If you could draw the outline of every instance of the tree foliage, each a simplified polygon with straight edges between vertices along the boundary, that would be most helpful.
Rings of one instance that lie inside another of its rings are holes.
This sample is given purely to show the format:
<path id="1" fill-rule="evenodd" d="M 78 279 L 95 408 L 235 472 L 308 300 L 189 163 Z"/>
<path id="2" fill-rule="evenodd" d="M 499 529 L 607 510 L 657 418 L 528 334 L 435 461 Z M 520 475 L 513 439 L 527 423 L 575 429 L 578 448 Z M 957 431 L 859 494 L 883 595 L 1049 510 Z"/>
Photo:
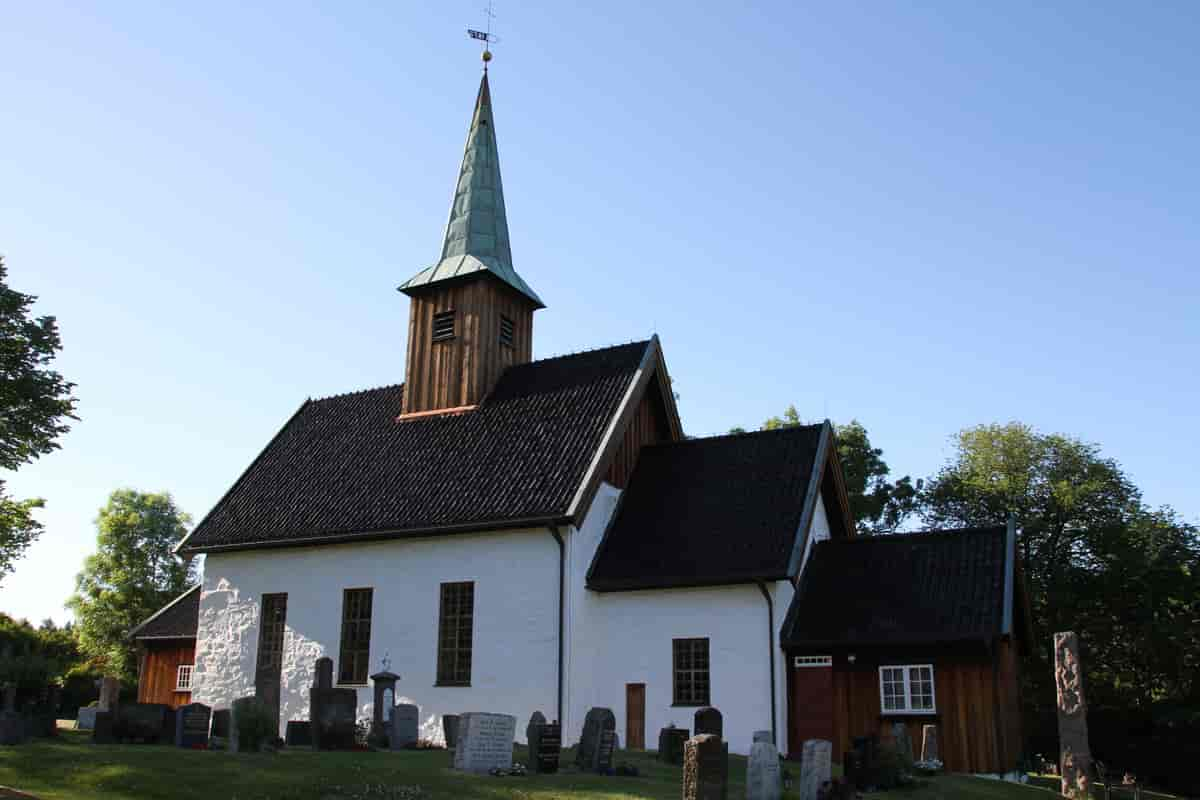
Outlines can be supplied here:
<path id="1" fill-rule="evenodd" d="M 842 467 L 851 513 L 860 534 L 868 535 L 895 531 L 917 508 L 921 483 L 906 475 L 894 481 L 889 481 L 890 468 L 883 458 L 883 450 L 873 446 L 866 429 L 857 419 L 847 424 L 835 426 L 838 457 Z M 764 421 L 759 430 L 773 430 L 806 424 L 793 404 L 787 408 L 782 415 L 771 417 Z M 730 433 L 745 433 L 745 428 L 733 428 Z"/>
<path id="2" fill-rule="evenodd" d="M 130 681 L 137 677 L 133 649 L 128 635 L 133 628 L 187 588 L 194 580 L 194 568 L 174 555 L 173 549 L 186 533 L 191 518 L 176 506 L 170 495 L 165 493 L 144 493 L 129 489 L 114 491 L 96 521 L 98 531 L 97 552 L 86 559 L 84 569 L 77 577 L 77 589 L 67 605 L 74 611 L 81 646 L 86 654 L 104 663 L 108 671 Z"/>
<path id="3" fill-rule="evenodd" d="M 15 291 L 7 285 L 7 269 L 0 257 L 0 469 L 12 471 L 57 448 L 57 439 L 69 429 L 66 420 L 74 418 L 75 399 L 71 395 L 73 385 L 48 366 L 62 346 L 55 318 L 49 315 L 31 319 L 29 311 L 36 297 Z M 10 572 L 13 564 L 42 532 L 42 527 L 31 514 L 44 503 L 40 499 L 18 500 L 6 495 L 4 482 L 0 479 L 0 579 Z"/>
<path id="4" fill-rule="evenodd" d="M 1098 446 L 1059 434 L 1043 434 L 1017 422 L 973 427 L 956 434 L 954 456 L 929 483 L 922 499 L 923 520 L 934 528 L 1002 523 L 1011 512 L 1019 522 L 1018 544 L 1028 579 L 1041 658 L 1049 659 L 1049 633 L 1075 629 L 1086 649 L 1093 702 L 1144 708 L 1167 698 L 1200 697 L 1200 536 L 1195 526 L 1183 523 L 1171 509 L 1148 510 L 1137 488 L 1114 460 L 1103 457 Z M 1038 694 L 1046 703 L 1053 702 L 1044 686 Z M 1041 667 L 1033 676 L 1050 677 Z"/>

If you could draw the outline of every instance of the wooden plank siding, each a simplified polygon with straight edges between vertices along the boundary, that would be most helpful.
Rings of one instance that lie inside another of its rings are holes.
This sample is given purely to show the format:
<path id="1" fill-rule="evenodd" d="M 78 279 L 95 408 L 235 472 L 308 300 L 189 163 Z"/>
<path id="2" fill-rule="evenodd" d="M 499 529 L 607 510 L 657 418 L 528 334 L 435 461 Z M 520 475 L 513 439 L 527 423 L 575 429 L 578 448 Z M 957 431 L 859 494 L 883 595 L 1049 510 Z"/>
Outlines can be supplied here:
<path id="1" fill-rule="evenodd" d="M 624 433 L 621 445 L 616 452 L 605 474 L 604 480 L 612 486 L 623 489 L 627 486 L 628 481 L 636 464 L 638 455 L 642 446 L 670 440 L 671 436 L 666 410 L 658 381 L 651 380 L 639 404 Z"/>
<path id="2" fill-rule="evenodd" d="M 142 643 L 143 651 L 139 672 L 138 703 L 161 703 L 177 708 L 190 702 L 191 692 L 175 692 L 178 667 L 182 664 L 194 664 L 195 641 L 191 639 L 172 639 L 168 640 L 148 640 Z"/>
<path id="3" fill-rule="evenodd" d="M 935 649 L 886 652 L 857 651 L 855 664 L 849 664 L 845 654 L 835 654 L 831 703 L 834 761 L 841 761 L 855 737 L 877 735 L 883 743 L 891 742 L 893 722 L 905 721 L 916 758 L 920 757 L 923 725 L 937 725 L 941 757 L 947 771 L 967 773 L 1006 772 L 1016 768 L 1022 748 L 1015 648 L 1006 640 L 993 648 L 944 646 Z M 879 666 L 933 664 L 936 713 L 883 715 L 880 695 Z M 794 720 L 804 719 L 795 710 L 799 668 L 792 667 L 789 654 L 789 702 Z M 797 758 L 802 741 L 792 741 L 792 756 Z"/>
<path id="4" fill-rule="evenodd" d="M 530 362 L 532 355 L 532 329 L 533 307 L 529 300 L 488 276 L 445 285 L 438 285 L 425 294 L 411 298 L 403 414 L 475 405 L 480 402 L 508 366 Z M 453 338 L 437 342 L 431 341 L 434 314 L 455 311 L 455 333 Z M 513 342 L 511 346 L 500 343 L 500 319 L 503 314 L 513 322 Z"/>

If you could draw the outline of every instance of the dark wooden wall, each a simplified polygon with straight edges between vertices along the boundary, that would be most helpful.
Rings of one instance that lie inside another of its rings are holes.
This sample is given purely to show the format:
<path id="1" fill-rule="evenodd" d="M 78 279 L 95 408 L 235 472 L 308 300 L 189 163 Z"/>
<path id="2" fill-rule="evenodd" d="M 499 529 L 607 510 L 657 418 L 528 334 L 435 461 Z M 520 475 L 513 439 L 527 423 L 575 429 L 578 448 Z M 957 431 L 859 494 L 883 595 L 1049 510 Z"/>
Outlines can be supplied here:
<path id="1" fill-rule="evenodd" d="M 941 755 L 946 771 L 972 773 L 1016 770 L 1023 745 L 1018 691 L 1017 652 L 1006 639 L 989 650 L 982 647 L 941 647 L 933 650 L 887 653 L 856 652 L 856 663 L 849 664 L 844 654 L 834 654 L 833 687 L 830 700 L 835 761 L 840 761 L 856 736 L 879 735 L 882 742 L 890 742 L 892 724 L 900 719 L 906 722 L 915 757 L 919 758 L 924 724 L 937 725 Z M 886 665 L 934 664 L 936 714 L 932 715 L 882 715 L 878 667 Z M 802 712 L 796 713 L 800 674 L 810 670 L 792 667 L 789 653 L 789 722 L 796 731 L 796 721 L 814 713 L 811 704 Z M 793 757 L 798 755 L 802 743 L 788 738 Z"/>
<path id="2" fill-rule="evenodd" d="M 191 692 L 176 692 L 177 667 L 182 664 L 194 664 L 195 640 L 169 639 L 171 640 L 147 640 L 143 642 L 142 662 L 139 670 L 138 703 L 163 703 L 175 708 L 190 702 Z"/>
<path id="3" fill-rule="evenodd" d="M 638 406 L 625 431 L 622 442 L 614 456 L 603 479 L 612 486 L 624 489 L 635 466 L 640 449 L 644 445 L 670 440 L 671 436 L 665 406 L 657 380 L 652 378 Z"/>
<path id="4" fill-rule="evenodd" d="M 481 276 L 457 283 L 432 287 L 428 293 L 411 299 L 403 410 L 405 414 L 474 405 L 480 402 L 507 366 L 530 362 L 532 355 L 532 303 L 496 279 Z M 433 315 L 450 310 L 456 311 L 454 339 L 432 342 Z M 514 321 L 513 346 L 502 345 L 499 340 L 501 314 Z"/>

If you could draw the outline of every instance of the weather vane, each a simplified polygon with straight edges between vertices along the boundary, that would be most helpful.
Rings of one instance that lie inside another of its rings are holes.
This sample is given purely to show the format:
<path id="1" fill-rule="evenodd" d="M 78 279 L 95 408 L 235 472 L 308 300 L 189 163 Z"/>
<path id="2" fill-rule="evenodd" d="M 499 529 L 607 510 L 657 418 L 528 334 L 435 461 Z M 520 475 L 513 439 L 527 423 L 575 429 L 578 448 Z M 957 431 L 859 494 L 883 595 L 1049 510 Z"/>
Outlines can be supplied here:
<path id="1" fill-rule="evenodd" d="M 467 31 L 470 38 L 481 41 L 483 49 L 482 54 L 482 60 L 484 64 L 484 70 L 486 73 L 488 64 L 492 58 L 492 54 L 488 46 L 498 41 L 498 38 L 491 34 L 490 30 L 492 22 L 495 16 L 493 11 L 492 0 L 489 0 L 489 5 L 484 11 L 487 18 L 486 31 L 481 31 L 470 29 Z"/>

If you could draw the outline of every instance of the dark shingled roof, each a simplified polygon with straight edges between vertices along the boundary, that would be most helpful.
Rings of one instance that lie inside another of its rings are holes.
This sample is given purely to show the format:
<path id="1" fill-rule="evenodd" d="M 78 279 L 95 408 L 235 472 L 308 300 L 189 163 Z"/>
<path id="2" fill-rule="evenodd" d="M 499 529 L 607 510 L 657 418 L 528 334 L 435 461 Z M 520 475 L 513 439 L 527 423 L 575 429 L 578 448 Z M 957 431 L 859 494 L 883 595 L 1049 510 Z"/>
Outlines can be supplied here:
<path id="1" fill-rule="evenodd" d="M 644 447 L 588 575 L 588 586 L 599 591 L 705 585 L 785 578 L 798 533 L 824 425 L 817 425 L 674 442 Z"/>
<path id="2" fill-rule="evenodd" d="M 643 359 L 654 340 L 532 362 L 506 369 L 492 391 L 474 412 L 398 421 L 403 387 L 398 385 L 306 402 L 187 539 L 181 549 L 186 552 L 359 539 L 376 536 L 544 523 L 563 519 Z"/>
<path id="3" fill-rule="evenodd" d="M 991 638 L 1002 632 L 1004 613 L 1007 528 L 996 527 L 863 537 L 851 540 L 821 542 L 814 548 L 780 636 L 784 645 L 888 644 L 927 643 Z"/>
<path id="4" fill-rule="evenodd" d="M 137 639 L 168 638 L 195 638 L 197 634 L 201 587 L 197 584 L 169 603 L 150 617 L 131 632 L 132 636 Z"/>

